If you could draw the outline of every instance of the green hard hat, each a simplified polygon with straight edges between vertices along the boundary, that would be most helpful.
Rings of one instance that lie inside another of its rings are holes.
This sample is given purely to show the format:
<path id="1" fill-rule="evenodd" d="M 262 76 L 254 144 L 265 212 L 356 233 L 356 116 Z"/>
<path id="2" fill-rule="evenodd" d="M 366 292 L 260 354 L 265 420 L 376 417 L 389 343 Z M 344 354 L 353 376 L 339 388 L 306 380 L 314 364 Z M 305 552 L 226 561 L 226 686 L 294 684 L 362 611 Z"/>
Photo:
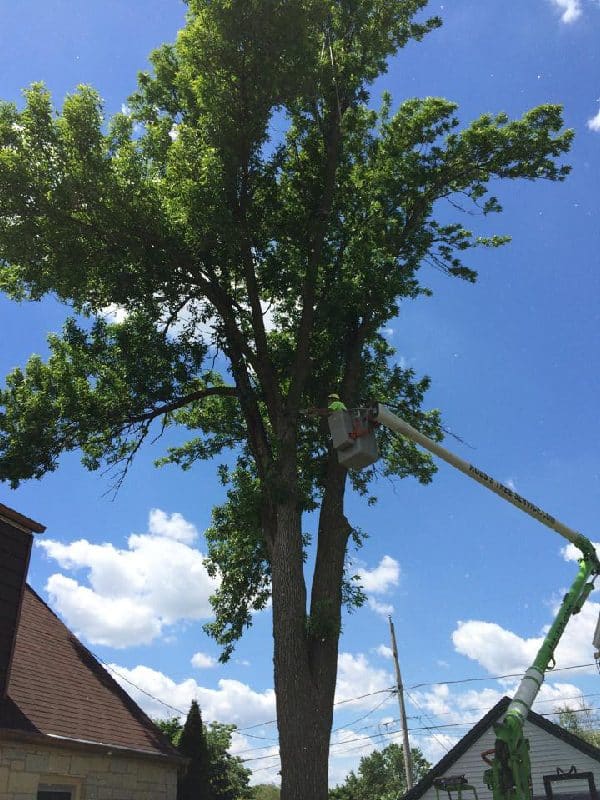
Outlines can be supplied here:
<path id="1" fill-rule="evenodd" d="M 339 400 L 340 399 L 338 394 L 336 393 L 330 393 L 327 397 L 331 399 L 335 399 Z"/>

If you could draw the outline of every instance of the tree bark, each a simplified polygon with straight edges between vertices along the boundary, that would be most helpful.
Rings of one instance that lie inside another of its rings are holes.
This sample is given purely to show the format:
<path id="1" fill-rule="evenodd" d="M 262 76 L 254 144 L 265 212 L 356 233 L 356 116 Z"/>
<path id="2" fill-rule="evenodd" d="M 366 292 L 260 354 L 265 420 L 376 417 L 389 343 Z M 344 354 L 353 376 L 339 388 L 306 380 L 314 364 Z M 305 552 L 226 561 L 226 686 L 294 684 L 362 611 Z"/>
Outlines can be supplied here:
<path id="1" fill-rule="evenodd" d="M 303 570 L 301 515 L 292 490 L 284 503 L 277 505 L 277 527 L 271 560 L 272 580 L 274 655 L 274 673 L 282 773 L 281 800 L 327 800 L 329 745 L 332 724 L 341 615 L 341 587 L 347 538 L 350 527 L 342 511 L 345 471 L 337 465 L 334 455 L 330 462 L 327 486 L 320 513 L 317 559 L 311 597 L 310 615 L 307 616 L 307 593 Z M 281 475 L 292 478 L 291 472 L 284 468 Z"/>
<path id="2" fill-rule="evenodd" d="M 330 708 L 332 700 L 312 673 L 309 643 L 311 637 L 307 629 L 306 600 L 301 541 L 301 517 L 298 510 L 290 505 L 279 506 L 277 527 L 272 560 L 273 629 L 274 641 L 274 673 L 282 775 L 281 800 L 326 800 L 328 792 L 328 761 L 331 720 Z"/>

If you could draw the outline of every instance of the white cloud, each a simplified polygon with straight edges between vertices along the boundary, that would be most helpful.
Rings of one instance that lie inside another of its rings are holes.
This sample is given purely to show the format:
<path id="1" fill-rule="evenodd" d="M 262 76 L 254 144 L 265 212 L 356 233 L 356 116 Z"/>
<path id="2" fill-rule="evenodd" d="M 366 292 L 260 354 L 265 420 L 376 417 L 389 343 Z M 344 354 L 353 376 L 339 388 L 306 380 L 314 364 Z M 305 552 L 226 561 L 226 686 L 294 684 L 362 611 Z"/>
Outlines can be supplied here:
<path id="1" fill-rule="evenodd" d="M 336 690 L 336 702 L 353 698 L 387 689 L 394 683 L 391 673 L 385 670 L 376 668 L 372 666 L 365 655 L 361 653 L 355 654 L 341 652 L 338 659 L 338 672 Z M 353 700 L 348 706 L 372 705 L 374 701 L 372 696 L 359 700 Z"/>
<path id="2" fill-rule="evenodd" d="M 400 564 L 393 558 L 386 554 L 374 569 L 370 570 L 365 567 L 361 567 L 356 570 L 357 581 L 368 595 L 367 601 L 370 608 L 377 613 L 383 616 L 388 616 L 395 610 L 392 604 L 383 602 L 372 595 L 384 595 L 390 592 L 392 588 L 398 585 L 400 578 Z"/>
<path id="3" fill-rule="evenodd" d="M 476 661 L 493 675 L 522 672 L 532 663 L 548 629 L 548 625 L 543 628 L 540 635 L 528 638 L 523 637 L 492 622 L 478 620 L 460 621 L 451 637 L 456 651 Z M 592 643 L 594 633 L 600 610 L 600 604 L 588 600 L 579 613 L 571 618 L 556 650 L 556 666 L 561 667 L 592 663 L 594 649 Z M 581 551 L 571 543 L 562 548 L 561 552 L 565 561 L 576 562 L 581 558 Z M 560 605 L 556 602 L 552 610 L 553 615 L 557 614 Z M 594 546 L 600 556 L 600 543 L 595 542 Z M 588 671 L 594 671 L 594 667 L 589 667 Z"/>
<path id="4" fill-rule="evenodd" d="M 577 20 L 582 15 L 582 5 L 581 0 L 550 0 L 561 12 L 561 21 L 568 24 Z"/>
<path id="5" fill-rule="evenodd" d="M 163 633 L 165 628 L 180 621 L 206 619 L 212 615 L 209 599 L 219 582 L 209 576 L 203 562 L 203 553 L 189 545 L 197 536 L 197 530 L 179 514 L 168 515 L 157 508 L 150 512 L 148 534 L 130 534 L 126 549 L 120 549 L 109 543 L 95 544 L 83 539 L 67 544 L 51 539 L 38 542 L 49 558 L 54 559 L 62 569 L 70 571 L 85 570 L 87 585 L 63 574 L 50 575 L 46 587 L 52 604 L 76 632 L 90 642 L 119 648 L 151 642 Z"/>
<path id="6" fill-rule="evenodd" d="M 430 734 L 424 736 L 419 740 L 418 745 L 421 749 L 425 757 L 430 763 L 434 765 L 458 742 L 460 737 L 456 737 L 437 731 L 434 735 Z"/>
<path id="7" fill-rule="evenodd" d="M 376 613 L 382 616 L 387 617 L 393 613 L 394 609 L 393 604 L 380 602 L 375 598 L 369 597 L 367 601 L 368 606 Z"/>
<path id="8" fill-rule="evenodd" d="M 176 512 L 170 515 L 159 509 L 155 508 L 150 510 L 148 528 L 150 533 L 156 536 L 162 536 L 176 540 L 187 544 L 191 544 L 197 539 L 198 533 L 194 525 L 186 520 L 181 514 Z"/>
<path id="9" fill-rule="evenodd" d="M 476 661 L 492 674 L 503 674 L 524 671 L 533 661 L 542 641 L 541 637 L 528 639 L 524 639 L 494 623 L 477 620 L 459 621 L 457 629 L 452 633 L 452 639 L 457 652 Z"/>
<path id="10" fill-rule="evenodd" d="M 393 654 L 392 650 L 388 645 L 380 644 L 376 649 L 377 654 L 382 657 L 391 659 Z"/>
<path id="11" fill-rule="evenodd" d="M 217 664 L 217 660 L 211 656 L 201 652 L 196 652 L 191 659 L 191 665 L 199 669 L 213 668 Z"/>
<path id="12" fill-rule="evenodd" d="M 134 598 L 101 596 L 91 589 L 62 574 L 54 574 L 48 579 L 46 590 L 50 596 L 51 604 L 76 632 L 83 635 L 89 642 L 121 648 L 134 644 L 147 644 L 160 635 L 162 627 L 160 619 L 146 606 L 140 605 Z"/>
<path id="13" fill-rule="evenodd" d="M 561 553 L 564 559 L 569 562 L 576 562 L 580 560 L 582 556 L 581 551 L 574 544 L 570 543 L 561 549 Z M 600 559 L 600 542 L 591 542 L 594 546 Z"/>
<path id="14" fill-rule="evenodd" d="M 258 742 L 245 736 L 243 732 L 235 734 L 230 752 L 248 760 L 246 765 L 253 770 L 252 783 L 271 782 L 279 783 L 280 764 L 278 759 L 277 728 L 271 721 L 275 719 L 275 694 L 271 688 L 260 693 L 241 681 L 220 679 L 215 690 L 206 688 L 190 677 L 177 682 L 161 672 L 141 664 L 131 669 L 112 663 L 108 668 L 113 676 L 148 715 L 154 718 L 168 718 L 175 714 L 174 708 L 186 713 L 193 699 L 198 700 L 205 722 L 216 720 L 225 723 L 232 723 L 241 728 L 259 725 L 253 732 L 266 740 Z M 374 669 L 364 654 L 341 653 L 339 657 L 336 702 L 388 688 L 392 685 L 392 675 L 384 670 Z M 366 733 L 347 727 L 333 732 L 331 757 L 330 766 L 330 781 L 332 785 L 343 780 L 350 769 L 356 769 L 359 758 L 382 744 L 367 738 L 350 743 Z M 337 707 L 336 712 L 360 708 L 371 709 L 375 699 L 372 695 Z M 385 731 L 385 719 L 380 719 L 380 724 Z M 392 721 L 391 730 L 397 727 Z M 388 740 L 395 740 L 393 733 Z M 253 760 L 260 755 L 261 761 Z"/>
<path id="15" fill-rule="evenodd" d="M 591 130 L 596 132 L 600 132 L 600 108 L 595 116 L 594 116 L 587 121 L 587 127 Z"/>
<path id="16" fill-rule="evenodd" d="M 173 716 L 175 708 L 186 713 L 195 698 L 199 703 L 204 721 L 208 723 L 214 720 L 224 723 L 231 723 L 243 727 L 267 721 L 275 718 L 275 695 L 272 688 L 259 693 L 243 682 L 229 679 L 219 679 L 216 690 L 204 687 L 191 677 L 178 683 L 161 672 L 142 665 L 129 669 L 116 664 L 109 664 L 109 670 L 113 676 L 148 715 L 154 718 L 167 718 Z M 273 725 L 273 736 L 277 735 Z M 174 708 L 165 707 L 164 703 Z"/>
<path id="17" fill-rule="evenodd" d="M 400 576 L 400 564 L 394 559 L 386 554 L 381 560 L 378 566 L 371 570 L 364 568 L 357 569 L 358 580 L 366 592 L 377 594 L 383 594 L 388 592 L 392 588 L 398 585 Z"/>
<path id="18" fill-rule="evenodd" d="M 495 623 L 478 620 L 459 622 L 452 638 L 456 651 L 476 661 L 493 675 L 522 672 L 532 663 L 547 631 L 549 626 L 545 627 L 540 636 L 528 638 L 521 637 Z M 592 664 L 585 671 L 596 672 L 593 663 L 594 648 L 592 644 L 593 637 L 600 610 L 600 603 L 595 603 L 588 600 L 580 612 L 570 620 L 556 650 L 556 667 L 569 667 L 582 664 Z M 552 609 L 555 615 L 558 610 L 558 604 Z"/>
<path id="19" fill-rule="evenodd" d="M 498 702 L 505 695 L 512 696 L 516 690 L 519 681 L 514 679 L 511 683 L 500 684 L 498 688 L 485 688 L 481 690 L 467 690 L 451 689 L 447 684 L 437 685 L 426 691 L 412 691 L 411 696 L 418 704 L 415 708 L 435 717 L 443 724 L 463 724 L 468 727 L 474 724 Z M 582 702 L 581 689 L 570 683 L 554 683 L 544 682 L 533 707 L 538 713 L 546 714 L 555 712 L 556 707 L 569 703 L 577 708 Z M 408 703 L 412 704 L 410 697 Z"/>
<path id="20" fill-rule="evenodd" d="M 132 697 L 153 718 L 173 717 L 174 710 L 161 704 L 160 700 L 185 713 L 193 698 L 199 702 L 204 720 L 236 724 L 240 728 L 259 725 L 252 733 L 261 736 L 261 741 L 246 736 L 243 732 L 235 734 L 230 752 L 247 760 L 247 766 L 253 770 L 252 783 L 271 782 L 280 783 L 276 725 L 271 722 L 275 717 L 275 695 L 271 689 L 260 692 L 239 681 L 220 679 L 215 690 L 204 687 L 191 677 L 177 682 L 159 671 L 140 665 L 132 669 L 113 664 L 109 668 L 114 677 Z M 441 684 L 426 691 L 415 690 L 411 693 L 418 703 L 418 707 L 408 698 L 411 739 L 433 763 L 455 744 L 471 725 L 493 706 L 508 689 L 461 690 Z M 387 717 L 371 718 L 372 725 L 366 730 L 362 721 L 357 729 L 353 722 L 333 730 L 329 772 L 331 786 L 342 782 L 350 769 L 356 770 L 361 757 L 394 741 L 401 743 L 395 700 L 391 695 Z M 384 670 L 374 669 L 364 654 L 341 653 L 339 659 L 336 701 L 389 688 L 393 677 Z M 579 689 L 570 684 L 545 684 L 541 691 L 539 712 L 553 712 L 556 706 L 580 697 Z M 351 708 L 363 708 L 371 710 L 376 699 L 372 696 L 336 707 L 336 714 Z M 463 726 L 449 735 L 439 730 L 433 732 L 423 728 L 438 724 L 458 723 Z M 369 736 L 375 733 L 380 734 L 375 740 Z"/>

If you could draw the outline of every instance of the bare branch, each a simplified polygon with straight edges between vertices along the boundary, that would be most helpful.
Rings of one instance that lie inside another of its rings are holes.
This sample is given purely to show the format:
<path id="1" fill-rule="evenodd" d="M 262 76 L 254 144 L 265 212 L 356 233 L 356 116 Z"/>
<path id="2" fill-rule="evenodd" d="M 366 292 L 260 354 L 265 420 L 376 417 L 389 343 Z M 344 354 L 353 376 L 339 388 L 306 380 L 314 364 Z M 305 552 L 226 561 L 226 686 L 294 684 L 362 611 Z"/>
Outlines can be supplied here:
<path id="1" fill-rule="evenodd" d="M 123 419 L 123 425 L 132 425 L 152 420 L 162 415 L 183 407 L 193 402 L 212 396 L 226 396 L 237 397 L 239 394 L 236 387 L 220 386 L 215 387 L 210 387 L 190 393 L 169 403 L 156 407 L 145 413 Z"/>

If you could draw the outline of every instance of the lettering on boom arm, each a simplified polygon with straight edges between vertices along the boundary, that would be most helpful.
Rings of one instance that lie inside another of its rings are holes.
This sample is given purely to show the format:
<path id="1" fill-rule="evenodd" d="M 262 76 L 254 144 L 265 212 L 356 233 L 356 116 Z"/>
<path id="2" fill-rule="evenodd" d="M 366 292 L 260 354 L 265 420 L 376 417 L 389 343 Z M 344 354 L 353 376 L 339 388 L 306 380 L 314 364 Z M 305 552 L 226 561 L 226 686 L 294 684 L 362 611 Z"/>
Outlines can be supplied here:
<path id="1" fill-rule="evenodd" d="M 498 482 L 482 471 L 469 464 L 469 471 L 478 477 L 480 481 L 494 488 L 495 491 L 499 492 L 508 498 L 518 503 L 529 512 L 541 518 L 548 523 L 554 525 L 556 522 L 555 518 L 515 492 L 509 488 Z"/>

